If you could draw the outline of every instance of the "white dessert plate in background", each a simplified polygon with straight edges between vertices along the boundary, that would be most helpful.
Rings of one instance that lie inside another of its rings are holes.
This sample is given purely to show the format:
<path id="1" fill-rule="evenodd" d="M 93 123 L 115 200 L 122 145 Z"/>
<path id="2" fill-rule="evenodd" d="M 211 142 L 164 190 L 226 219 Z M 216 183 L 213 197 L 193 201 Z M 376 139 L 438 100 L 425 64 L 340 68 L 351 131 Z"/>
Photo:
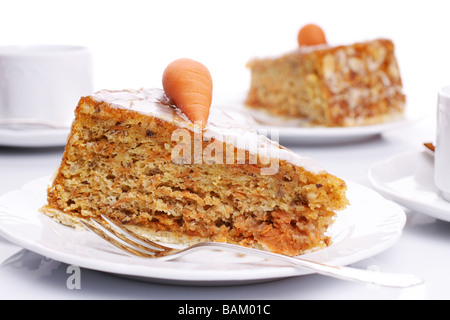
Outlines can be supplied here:
<path id="1" fill-rule="evenodd" d="M 273 139 L 278 133 L 280 140 L 284 143 L 303 145 L 324 145 L 329 144 L 354 142 L 359 141 L 410 125 L 423 118 L 423 114 L 421 111 L 413 109 L 409 104 L 405 108 L 405 113 L 399 117 L 379 124 L 349 127 L 319 127 L 305 126 L 304 122 L 292 119 L 286 120 L 276 116 L 267 114 L 266 112 L 251 109 L 245 106 L 245 93 L 220 93 L 215 96 L 213 106 L 227 111 L 242 119 L 245 119 L 245 123 L 262 134 L 267 135 Z"/>
<path id="2" fill-rule="evenodd" d="M 428 151 L 424 150 L 396 155 L 384 161 L 375 164 L 369 168 L 368 174 L 368 178 L 374 188 L 384 196 L 413 211 L 433 217 L 440 220 L 450 221 L 450 202 L 445 201 L 440 195 L 434 183 L 434 162 L 433 157 Z"/>
<path id="3" fill-rule="evenodd" d="M 46 190 L 50 181 L 48 176 L 30 182 L 20 189 L 8 193 L 0 197 L 0 234 L 13 243 L 39 254 L 64 263 L 141 280 L 183 285 L 226 285 L 252 283 L 308 274 L 311 272 L 257 257 L 216 250 L 205 250 L 171 261 L 162 261 L 126 256 L 101 239 L 87 231 L 78 231 L 60 224 L 38 211 L 46 203 Z M 349 183 L 348 195 L 351 205 L 340 213 L 330 232 L 333 244 L 327 248 L 312 253 L 304 254 L 303 258 L 333 265 L 347 265 L 375 255 L 391 247 L 400 238 L 406 219 L 403 208 L 391 201 L 387 200 L 371 189 L 354 183 Z"/>

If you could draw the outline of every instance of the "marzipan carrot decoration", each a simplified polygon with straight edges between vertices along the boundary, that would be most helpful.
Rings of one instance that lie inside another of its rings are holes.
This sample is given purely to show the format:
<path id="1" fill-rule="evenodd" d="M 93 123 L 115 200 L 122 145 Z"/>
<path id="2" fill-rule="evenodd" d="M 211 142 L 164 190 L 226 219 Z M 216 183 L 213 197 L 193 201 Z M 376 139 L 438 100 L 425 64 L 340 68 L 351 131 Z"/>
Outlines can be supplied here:
<path id="1" fill-rule="evenodd" d="M 321 44 L 325 44 L 327 43 L 326 39 L 325 34 L 322 28 L 317 25 L 313 24 L 307 24 L 301 28 L 298 34 L 298 42 L 299 46 L 311 46 Z"/>
<path id="2" fill-rule="evenodd" d="M 193 123 L 199 123 L 202 129 L 205 127 L 208 119 L 212 98 L 212 79 L 209 70 L 202 64 L 194 60 L 185 58 L 181 58 L 170 63 L 166 68 L 164 72 L 162 81 L 164 90 L 171 103 L 175 104 Z"/>

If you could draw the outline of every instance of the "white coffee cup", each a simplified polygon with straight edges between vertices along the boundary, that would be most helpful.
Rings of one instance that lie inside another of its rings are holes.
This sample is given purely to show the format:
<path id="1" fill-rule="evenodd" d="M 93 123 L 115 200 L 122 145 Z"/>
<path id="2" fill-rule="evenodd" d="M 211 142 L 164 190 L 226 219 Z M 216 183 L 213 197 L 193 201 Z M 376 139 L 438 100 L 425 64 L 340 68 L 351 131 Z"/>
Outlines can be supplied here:
<path id="1" fill-rule="evenodd" d="M 58 126 L 69 127 L 74 117 L 74 110 L 81 96 L 88 95 L 93 92 L 93 66 L 92 55 L 89 49 L 81 46 L 59 45 L 32 45 L 30 46 L 0 46 L 0 120 L 8 120 L 45 122 Z"/>
<path id="2" fill-rule="evenodd" d="M 434 178 L 435 184 L 444 199 L 450 202 L 450 86 L 441 88 L 438 94 L 437 123 L 437 130 L 434 160 Z"/>

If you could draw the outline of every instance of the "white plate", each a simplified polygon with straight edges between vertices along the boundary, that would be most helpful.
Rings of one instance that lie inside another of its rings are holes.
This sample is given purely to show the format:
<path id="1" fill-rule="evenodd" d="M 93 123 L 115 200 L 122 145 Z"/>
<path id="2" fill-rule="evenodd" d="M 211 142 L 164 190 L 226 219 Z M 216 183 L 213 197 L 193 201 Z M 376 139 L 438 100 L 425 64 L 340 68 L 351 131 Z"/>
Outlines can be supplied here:
<path id="1" fill-rule="evenodd" d="M 37 210 L 46 202 L 46 189 L 50 179 L 46 177 L 31 182 L 20 189 L 6 194 L 0 198 L 0 232 L 6 239 L 27 249 L 61 262 L 82 267 L 139 279 L 149 281 L 177 284 L 214 285 L 225 285 L 258 282 L 307 274 L 308 271 L 295 268 L 248 255 L 238 255 L 231 252 L 206 250 L 172 261 L 165 262 L 126 256 L 90 232 L 80 231 L 61 225 Z M 341 213 L 330 231 L 332 236 L 333 244 L 327 248 L 304 255 L 304 258 L 333 265 L 347 265 L 382 252 L 392 246 L 400 238 L 406 219 L 403 209 L 396 204 L 385 199 L 373 190 L 350 182 L 348 196 L 352 205 Z"/>
<path id="2" fill-rule="evenodd" d="M 405 107 L 405 112 L 402 116 L 380 124 L 350 127 L 308 127 L 302 126 L 302 122 L 297 120 L 286 120 L 273 115 L 269 115 L 265 112 L 251 109 L 245 106 L 245 94 L 241 93 L 219 93 L 215 99 L 214 106 L 228 111 L 242 118 L 246 119 L 246 124 L 263 134 L 268 136 L 276 140 L 277 134 L 282 143 L 287 143 L 301 145 L 309 145 L 343 143 L 359 141 L 384 133 L 410 125 L 423 118 L 423 112 L 414 109 L 409 106 Z"/>
<path id="3" fill-rule="evenodd" d="M 66 144 L 68 135 L 70 131 L 70 128 L 56 129 L 51 128 L 33 129 L 18 129 L 0 128 L 0 146 L 25 147 L 50 147 L 65 146 Z"/>
<path id="4" fill-rule="evenodd" d="M 384 161 L 374 164 L 369 170 L 368 177 L 374 188 L 386 197 L 413 211 L 446 221 L 450 221 L 450 203 L 443 200 L 435 186 L 433 177 L 434 163 L 433 157 L 427 150 L 409 153 L 399 154 Z"/>

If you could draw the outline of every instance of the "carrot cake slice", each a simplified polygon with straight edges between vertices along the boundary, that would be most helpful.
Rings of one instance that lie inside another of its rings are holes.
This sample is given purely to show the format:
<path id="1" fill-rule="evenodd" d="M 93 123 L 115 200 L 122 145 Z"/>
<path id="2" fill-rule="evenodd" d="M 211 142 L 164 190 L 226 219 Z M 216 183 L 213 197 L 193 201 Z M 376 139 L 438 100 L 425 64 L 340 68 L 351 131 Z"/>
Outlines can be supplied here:
<path id="1" fill-rule="evenodd" d="M 365 125 L 380 123 L 399 116 L 404 112 L 405 98 L 402 87 L 402 81 L 397 61 L 393 42 L 388 39 L 378 39 L 349 45 L 331 46 L 325 43 L 314 45 L 302 45 L 293 51 L 274 58 L 255 58 L 248 63 L 251 75 L 250 86 L 246 101 L 249 108 L 285 118 L 303 119 L 309 125 L 335 127 Z"/>
<path id="2" fill-rule="evenodd" d="M 62 223 L 74 227 L 80 227 L 80 219 L 105 215 L 154 240 L 186 244 L 201 241 L 216 241 L 233 243 L 293 256 L 325 247 L 331 242 L 326 230 L 333 223 L 337 211 L 347 207 L 346 182 L 327 172 L 312 160 L 297 154 L 239 124 L 227 113 L 212 108 L 204 129 L 193 124 L 176 106 L 172 105 L 162 89 L 139 89 L 141 90 L 101 91 L 81 99 L 75 111 L 75 117 L 62 160 L 54 179 L 48 190 L 48 203 L 41 211 Z"/>

